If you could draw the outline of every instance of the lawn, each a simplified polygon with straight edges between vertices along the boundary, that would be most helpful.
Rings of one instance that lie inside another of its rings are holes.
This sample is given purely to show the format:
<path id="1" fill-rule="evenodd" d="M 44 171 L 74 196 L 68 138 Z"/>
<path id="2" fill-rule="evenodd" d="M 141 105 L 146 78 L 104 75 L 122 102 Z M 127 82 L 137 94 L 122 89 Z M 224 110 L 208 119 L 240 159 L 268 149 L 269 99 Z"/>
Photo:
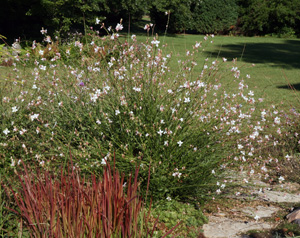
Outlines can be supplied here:
<path id="1" fill-rule="evenodd" d="M 215 36 L 213 39 L 213 44 L 207 44 L 202 53 L 198 57 L 199 64 L 203 64 L 205 58 L 216 59 L 220 60 L 224 57 L 229 60 L 237 59 L 237 64 L 241 71 L 242 75 L 249 87 L 254 90 L 257 96 L 265 98 L 266 104 L 272 104 L 279 105 L 283 103 L 286 107 L 292 106 L 299 102 L 300 98 L 300 39 L 285 39 L 270 37 L 244 37 L 222 36 Z M 171 36 L 160 36 L 159 40 L 166 43 L 168 51 L 173 52 L 174 56 L 172 63 L 175 68 L 177 65 L 177 60 L 184 59 L 187 50 L 191 51 L 193 45 L 197 42 L 203 41 L 203 35 L 181 35 Z M 251 78 L 247 79 L 245 74 L 250 74 Z M 139 39 L 146 39 L 140 36 Z M 295 89 L 292 91 L 290 86 Z"/>

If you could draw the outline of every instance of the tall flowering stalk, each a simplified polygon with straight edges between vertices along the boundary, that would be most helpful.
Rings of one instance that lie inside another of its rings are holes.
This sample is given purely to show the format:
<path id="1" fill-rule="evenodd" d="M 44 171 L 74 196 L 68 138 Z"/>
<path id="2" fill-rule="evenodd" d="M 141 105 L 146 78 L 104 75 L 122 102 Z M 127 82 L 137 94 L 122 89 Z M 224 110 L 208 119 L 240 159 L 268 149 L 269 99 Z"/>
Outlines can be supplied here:
<path id="1" fill-rule="evenodd" d="M 184 199 L 211 197 L 211 191 L 220 193 L 226 184 L 218 176 L 229 166 L 235 166 L 242 170 L 249 169 L 250 175 L 259 169 L 262 176 L 268 177 L 268 161 L 275 161 L 271 154 L 269 159 L 263 153 L 279 146 L 284 147 L 280 140 L 283 134 L 290 136 L 290 129 L 281 125 L 287 125 L 289 120 L 276 108 L 262 108 L 260 100 L 247 85 L 250 76 L 240 71 L 235 61 L 228 62 L 226 58 L 199 62 L 197 55 L 201 53 L 204 45 L 213 40 L 213 36 L 205 36 L 196 43 L 191 51 L 187 51 L 184 60 L 179 60 L 176 66 L 170 67 L 170 61 L 174 60 L 171 52 L 166 52 L 165 47 L 157 36 L 140 43 L 134 35 L 129 41 L 121 39 L 118 33 L 108 28 L 107 32 L 112 34 L 102 37 L 91 34 L 89 44 L 83 44 L 79 36 L 74 36 L 74 40 L 64 45 L 60 45 L 49 40 L 43 44 L 33 43 L 32 47 L 26 55 L 16 57 L 13 72 L 16 76 L 2 82 L 0 89 L 2 106 L 0 110 L 2 117 L 0 155 L 6 170 L 15 169 L 21 159 L 29 163 L 36 161 L 43 167 L 54 167 L 58 164 L 67 164 L 70 153 L 76 158 L 75 165 L 85 172 L 102 171 L 104 166 L 112 162 L 112 154 L 116 153 L 116 167 L 126 174 L 130 174 L 138 164 L 142 176 L 141 189 L 146 192 L 148 170 L 151 163 L 151 173 L 150 192 L 154 199 L 178 197 Z M 33 70 L 20 71 L 20 67 L 27 63 Z M 122 30 L 120 23 L 115 30 Z"/>

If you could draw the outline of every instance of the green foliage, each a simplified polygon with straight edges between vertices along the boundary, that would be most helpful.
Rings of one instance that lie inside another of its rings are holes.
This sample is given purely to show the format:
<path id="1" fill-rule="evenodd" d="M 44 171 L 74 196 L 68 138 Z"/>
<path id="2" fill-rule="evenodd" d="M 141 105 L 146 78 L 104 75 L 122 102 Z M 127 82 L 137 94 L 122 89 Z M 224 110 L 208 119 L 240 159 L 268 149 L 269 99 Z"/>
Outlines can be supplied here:
<path id="1" fill-rule="evenodd" d="M 53 1 L 45 0 L 41 0 L 40 5 L 44 9 L 46 17 L 45 18 L 45 25 L 53 28 L 61 33 L 65 33 L 69 32 L 71 28 L 80 26 L 83 31 L 86 24 L 94 24 L 96 17 L 100 17 L 104 12 L 108 11 L 107 5 L 105 0 L 86 0 L 88 1 L 78 0 L 74 1 L 68 0 L 57 0 Z"/>
<path id="2" fill-rule="evenodd" d="M 300 16 L 300 5 L 299 1 L 295 0 L 290 1 L 288 0 L 272 0 L 268 1 L 256 0 L 249 0 L 245 1 L 239 1 L 240 11 L 240 24 L 244 33 L 252 35 L 263 34 L 270 34 L 274 33 L 280 36 L 290 36 L 294 35 L 297 30 L 297 22 L 299 22 Z"/>
<path id="3" fill-rule="evenodd" d="M 195 196 L 201 198 L 208 196 L 208 191 L 214 188 L 217 177 L 210 172 L 214 169 L 218 172 L 223 149 L 220 142 L 222 134 L 215 128 L 220 122 L 209 113 L 209 108 L 201 104 L 202 96 L 205 90 L 208 98 L 215 94 L 213 83 L 214 77 L 221 77 L 222 71 L 215 70 L 212 76 L 208 70 L 203 72 L 203 84 L 194 77 L 193 70 L 196 64 L 191 57 L 178 65 L 180 70 L 173 73 L 168 66 L 170 55 L 166 56 L 154 43 L 138 43 L 134 38 L 128 47 L 128 42 L 122 43 L 112 36 L 101 38 L 95 38 L 92 43 L 84 44 L 78 41 L 62 46 L 57 43 L 49 43 L 46 47 L 39 45 L 32 47 L 29 58 L 21 59 L 38 65 L 39 79 L 32 81 L 30 72 L 19 71 L 22 78 L 28 78 L 29 81 L 16 81 L 16 87 L 12 78 L 3 82 L 3 87 L 12 97 L 22 101 L 6 104 L 8 99 L 1 100 L 5 106 L 1 107 L 2 125 L 0 139 L 5 142 L 1 147 L 1 162 L 7 172 L 17 164 L 20 158 L 29 163 L 34 156 L 42 166 L 51 167 L 61 164 L 68 160 L 70 154 L 76 159 L 76 163 L 85 172 L 100 171 L 104 163 L 111 162 L 112 154 L 116 153 L 116 166 L 128 175 L 137 163 L 141 168 L 141 177 L 146 178 L 149 168 L 151 169 L 150 191 L 155 200 L 163 198 L 168 194 L 173 197 L 178 196 L 182 199 L 189 199 Z M 142 182 L 142 190 L 146 192 L 147 182 L 145 178 Z M 200 86 L 187 87 L 187 85 L 200 83 Z M 216 104 L 218 100 L 209 102 Z M 13 129 L 17 124 L 19 129 Z"/>
<path id="4" fill-rule="evenodd" d="M 178 0 L 166 1 L 156 0 L 152 2 L 150 9 L 150 15 L 151 19 L 156 25 L 155 27 L 163 31 L 166 29 L 166 25 L 168 25 L 168 32 L 182 32 L 186 30 L 191 30 L 193 26 L 193 19 L 192 19 L 190 6 L 191 2 L 190 0 L 186 0 L 182 1 Z M 168 14 L 170 14 L 169 25 L 168 24 Z"/>
<path id="5" fill-rule="evenodd" d="M 147 11 L 148 9 L 149 0 L 120 0 L 122 1 L 116 0 L 109 0 L 111 1 L 107 1 L 107 3 L 109 10 L 107 17 L 108 21 L 112 21 L 117 22 L 122 18 L 123 19 L 125 24 L 129 24 L 128 19 L 129 18 L 133 21 L 140 20 Z"/>
<path id="6" fill-rule="evenodd" d="M 194 29 L 198 32 L 205 33 L 209 33 L 228 32 L 230 28 L 235 25 L 238 17 L 238 7 L 236 4 L 236 0 L 217 0 L 213 1 L 207 0 L 200 1 L 195 1 L 192 6 L 193 11 L 192 11 L 194 23 Z"/>
<path id="7" fill-rule="evenodd" d="M 224 0 L 210 1 L 206 0 L 200 1 L 191 0 L 179 1 L 175 0 L 171 1 L 163 1 L 157 0 L 152 2 L 152 6 L 150 9 L 150 14 L 151 18 L 159 29 L 164 30 L 166 26 L 168 17 L 165 13 L 170 11 L 170 19 L 168 29 L 171 32 L 181 32 L 190 30 L 202 33 L 208 33 L 225 32 L 229 30 L 231 25 L 235 25 L 238 16 L 237 7 L 235 0 Z"/>
<path id="8" fill-rule="evenodd" d="M 200 232 L 199 227 L 208 222 L 208 219 L 203 215 L 202 211 L 191 204 L 186 203 L 182 203 L 175 200 L 163 200 L 155 205 L 155 209 L 152 210 L 152 215 L 155 217 L 159 217 L 158 222 L 158 226 L 162 226 L 169 229 L 175 226 L 179 221 L 183 221 L 180 227 L 177 232 L 177 235 L 181 237 L 195 237 L 193 238 L 199 237 Z M 156 235 L 162 235 L 163 233 L 161 231 Z"/>

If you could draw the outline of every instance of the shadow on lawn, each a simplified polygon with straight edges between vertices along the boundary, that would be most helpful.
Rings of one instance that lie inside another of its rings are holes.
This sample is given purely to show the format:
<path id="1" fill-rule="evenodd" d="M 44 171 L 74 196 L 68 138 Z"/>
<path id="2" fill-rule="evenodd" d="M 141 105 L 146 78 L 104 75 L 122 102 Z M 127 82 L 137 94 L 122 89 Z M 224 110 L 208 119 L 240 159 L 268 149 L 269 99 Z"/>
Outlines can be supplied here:
<path id="1" fill-rule="evenodd" d="M 300 68 L 300 40 L 286 40 L 281 43 L 249 43 L 229 44 L 220 46 L 221 49 L 219 53 L 219 49 L 214 51 L 206 52 L 206 54 L 216 57 L 216 56 L 228 58 L 228 60 L 235 58 L 242 61 L 255 64 L 260 63 L 264 63 L 269 64 L 273 67 L 279 67 L 287 69 Z"/>
<path id="2" fill-rule="evenodd" d="M 287 85 L 277 86 L 277 88 L 284 89 L 288 89 L 293 90 L 300 91 L 300 83 L 295 83 L 297 84 L 291 84 Z"/>

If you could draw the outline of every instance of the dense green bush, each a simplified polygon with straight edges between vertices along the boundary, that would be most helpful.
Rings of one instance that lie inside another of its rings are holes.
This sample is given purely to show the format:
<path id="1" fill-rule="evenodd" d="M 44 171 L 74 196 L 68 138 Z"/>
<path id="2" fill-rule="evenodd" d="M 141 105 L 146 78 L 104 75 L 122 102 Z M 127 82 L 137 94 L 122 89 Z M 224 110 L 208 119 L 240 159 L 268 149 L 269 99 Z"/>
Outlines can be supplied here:
<path id="1" fill-rule="evenodd" d="M 166 30 L 167 27 L 169 32 L 182 32 L 188 30 L 193 30 L 193 20 L 190 7 L 191 1 L 187 0 L 182 1 L 178 0 L 166 1 L 156 0 L 152 2 L 150 10 L 150 15 L 151 19 L 156 25 L 155 27 L 162 31 Z M 169 22 L 168 20 L 169 17 Z"/>
<path id="2" fill-rule="evenodd" d="M 207 0 L 201 1 L 195 1 L 192 5 L 192 11 L 194 26 L 193 28 L 198 32 L 205 33 L 212 33 L 225 32 L 225 33 L 229 31 L 231 27 L 235 25 L 238 17 L 238 7 L 235 0 L 217 0 L 213 1 Z"/>
<path id="3" fill-rule="evenodd" d="M 71 156 L 78 166 L 85 172 L 99 172 L 106 162 L 112 163 L 115 154 L 116 166 L 128 175 L 138 164 L 141 168 L 140 173 L 142 178 L 147 178 L 149 169 L 151 170 L 150 191 L 155 200 L 169 196 L 184 199 L 210 197 L 208 191 L 215 189 L 217 176 L 223 155 L 226 150 L 221 142 L 226 140 L 224 130 L 229 127 L 220 120 L 220 114 L 229 102 L 223 98 L 217 99 L 219 86 L 217 82 L 223 74 L 216 62 L 209 68 L 206 64 L 201 75 L 193 74 L 193 68 L 198 67 L 193 55 L 201 48 L 201 42 L 194 45 L 195 52 L 190 52 L 186 60 L 178 63 L 178 70 L 173 72 L 168 66 L 171 56 L 159 49 L 160 42 L 157 38 L 145 43 L 138 43 L 134 36 L 131 42 L 120 42 L 116 33 L 102 38 L 95 36 L 91 42 L 86 43 L 76 40 L 65 45 L 52 42 L 45 45 L 34 44 L 27 54 L 19 58 L 20 66 L 29 65 L 29 70 L 14 69 L 18 76 L 2 82 L 0 91 L 2 106 L 0 110 L 2 123 L 0 137 L 0 162 L 4 173 L 10 173 L 21 159 L 28 163 L 35 159 L 41 166 L 52 168 L 65 165 Z M 147 181 L 142 179 L 142 190 L 146 191 Z M 21 77 L 24 81 L 14 80 Z M 234 117 L 230 112 L 223 112 Z"/>
<path id="4" fill-rule="evenodd" d="M 297 0 L 272 0 L 268 1 L 256 0 L 249 0 L 245 1 L 238 1 L 240 14 L 240 25 L 244 33 L 251 35 L 255 35 L 270 34 L 274 33 L 278 35 L 287 35 L 291 36 L 298 32 L 299 32 L 297 24 L 299 24 L 300 14 L 300 2 Z"/>

